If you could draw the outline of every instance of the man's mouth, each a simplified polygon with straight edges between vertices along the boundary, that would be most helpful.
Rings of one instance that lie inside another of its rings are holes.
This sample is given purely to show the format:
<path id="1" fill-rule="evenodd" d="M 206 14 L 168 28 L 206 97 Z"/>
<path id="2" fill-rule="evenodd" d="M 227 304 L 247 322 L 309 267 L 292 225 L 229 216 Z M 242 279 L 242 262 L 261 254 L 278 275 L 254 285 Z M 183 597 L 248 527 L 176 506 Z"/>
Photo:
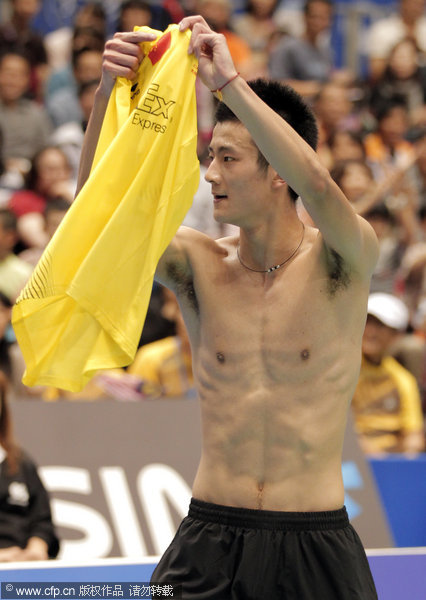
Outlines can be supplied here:
<path id="1" fill-rule="evenodd" d="M 214 201 L 215 203 L 219 203 L 222 200 L 227 198 L 227 195 L 223 194 L 214 194 Z"/>

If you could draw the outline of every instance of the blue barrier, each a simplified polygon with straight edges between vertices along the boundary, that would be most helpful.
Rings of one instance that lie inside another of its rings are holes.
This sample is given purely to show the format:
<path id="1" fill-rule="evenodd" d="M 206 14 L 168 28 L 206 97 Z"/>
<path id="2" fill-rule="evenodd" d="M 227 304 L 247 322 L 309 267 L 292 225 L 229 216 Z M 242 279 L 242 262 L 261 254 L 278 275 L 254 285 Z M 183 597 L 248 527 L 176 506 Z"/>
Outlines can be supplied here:
<path id="1" fill-rule="evenodd" d="M 400 547 L 426 546 L 426 453 L 413 459 L 400 455 L 394 455 L 381 459 L 373 459 L 369 461 L 388 520 L 396 545 Z"/>
<path id="2" fill-rule="evenodd" d="M 121 584 L 128 582 L 148 582 L 156 563 L 156 556 L 132 562 L 128 559 L 99 559 L 92 564 L 76 565 L 64 564 L 60 562 L 48 561 L 40 563 L 18 563 L 10 565 L 0 566 L 0 580 L 4 586 L 9 582 L 23 583 L 34 582 L 43 582 L 50 591 L 50 584 L 60 582 L 88 583 L 97 582 Z M 399 549 L 367 551 L 369 561 L 377 588 L 379 600 L 424 600 L 426 587 L 426 548 L 418 549 Z M 24 600 L 28 600 L 30 596 L 21 596 Z M 45 597 L 54 598 L 52 594 Z M 98 599 L 103 597 L 99 594 Z"/>

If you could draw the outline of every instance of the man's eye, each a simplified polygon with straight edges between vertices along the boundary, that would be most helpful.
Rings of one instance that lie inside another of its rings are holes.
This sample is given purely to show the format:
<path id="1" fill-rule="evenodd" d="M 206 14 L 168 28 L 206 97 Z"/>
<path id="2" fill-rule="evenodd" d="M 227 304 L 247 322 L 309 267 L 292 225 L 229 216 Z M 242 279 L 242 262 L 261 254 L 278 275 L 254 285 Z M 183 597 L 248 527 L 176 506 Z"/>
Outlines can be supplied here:
<path id="1" fill-rule="evenodd" d="M 233 160 L 233 157 L 227 156 L 224 157 L 224 162 L 228 162 Z"/>

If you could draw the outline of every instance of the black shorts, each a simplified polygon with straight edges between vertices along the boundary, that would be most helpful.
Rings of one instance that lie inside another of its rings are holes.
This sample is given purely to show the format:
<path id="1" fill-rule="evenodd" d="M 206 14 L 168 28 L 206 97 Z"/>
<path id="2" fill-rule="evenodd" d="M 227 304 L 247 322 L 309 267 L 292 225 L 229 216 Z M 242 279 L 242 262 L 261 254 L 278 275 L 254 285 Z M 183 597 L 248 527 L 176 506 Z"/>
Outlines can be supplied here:
<path id="1" fill-rule="evenodd" d="M 151 580 L 155 583 L 181 585 L 183 599 L 212 600 L 377 600 L 377 595 L 367 559 L 359 537 L 349 522 L 346 509 L 322 512 L 290 512 L 264 511 L 221 506 L 192 499 L 188 515 L 182 522 L 173 540 L 154 571 Z"/>

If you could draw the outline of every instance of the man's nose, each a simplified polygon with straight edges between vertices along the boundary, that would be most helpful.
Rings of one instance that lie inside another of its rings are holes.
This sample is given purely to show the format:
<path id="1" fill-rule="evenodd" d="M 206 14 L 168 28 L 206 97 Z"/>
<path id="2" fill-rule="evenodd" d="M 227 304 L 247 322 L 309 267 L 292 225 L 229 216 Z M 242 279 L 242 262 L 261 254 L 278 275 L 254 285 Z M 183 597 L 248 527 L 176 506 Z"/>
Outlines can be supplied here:
<path id="1" fill-rule="evenodd" d="M 215 167 L 215 163 L 214 158 L 210 163 L 204 176 L 205 180 L 209 183 L 217 183 L 219 179 L 219 174 L 217 168 Z"/>

